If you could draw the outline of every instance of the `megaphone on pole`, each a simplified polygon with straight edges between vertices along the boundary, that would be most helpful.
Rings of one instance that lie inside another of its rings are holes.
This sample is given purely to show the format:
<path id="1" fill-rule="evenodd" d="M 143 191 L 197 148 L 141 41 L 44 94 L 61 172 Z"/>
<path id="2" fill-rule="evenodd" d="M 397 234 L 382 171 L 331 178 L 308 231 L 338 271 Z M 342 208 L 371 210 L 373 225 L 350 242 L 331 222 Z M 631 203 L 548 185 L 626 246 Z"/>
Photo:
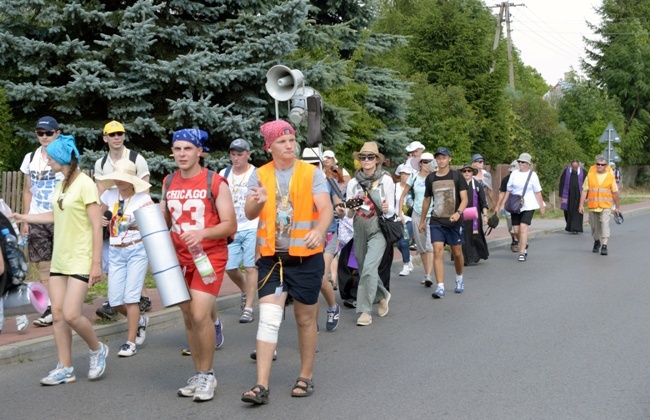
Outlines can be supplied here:
<path id="1" fill-rule="evenodd" d="M 266 72 L 267 81 L 265 85 L 267 91 L 271 97 L 278 101 L 287 101 L 293 97 L 299 87 L 303 85 L 304 79 L 302 72 L 299 70 L 294 70 L 282 65 L 276 65 Z"/>

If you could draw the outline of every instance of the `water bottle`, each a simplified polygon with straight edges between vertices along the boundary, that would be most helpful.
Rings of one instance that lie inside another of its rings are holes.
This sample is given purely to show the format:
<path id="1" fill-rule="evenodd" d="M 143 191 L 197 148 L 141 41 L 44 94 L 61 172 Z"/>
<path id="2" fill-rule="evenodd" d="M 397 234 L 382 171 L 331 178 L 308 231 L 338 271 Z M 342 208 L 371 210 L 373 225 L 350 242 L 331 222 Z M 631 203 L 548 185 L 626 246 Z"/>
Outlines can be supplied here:
<path id="1" fill-rule="evenodd" d="M 187 247 L 192 256 L 196 266 L 201 276 L 204 283 L 209 284 L 216 281 L 217 277 L 215 273 L 211 263 L 207 255 L 204 251 L 201 244 L 195 246 Z"/>
<path id="2" fill-rule="evenodd" d="M 410 236 L 408 232 L 408 230 L 405 224 L 404 227 L 404 232 L 403 236 L 405 240 L 409 241 L 410 240 Z"/>
<path id="3" fill-rule="evenodd" d="M 503 208 L 502 210 L 501 208 L 500 213 L 503 217 L 507 217 L 507 214 L 505 210 Z"/>
<path id="4" fill-rule="evenodd" d="M 18 245 L 16 237 L 12 234 L 8 228 L 4 228 L 1 232 L 5 239 L 7 245 L 6 248 L 7 258 L 13 274 L 17 277 L 22 271 L 21 259 L 19 253 L 22 252 L 18 249 Z"/>
<path id="5" fill-rule="evenodd" d="M 14 219 L 10 217 L 13 212 L 11 209 L 1 197 L 0 199 L 0 210 L 7 218 L 10 222 L 15 232 L 14 238 L 21 237 L 21 242 L 17 244 L 22 247 L 24 244 L 22 240 L 22 236 L 19 228 L 17 224 Z"/>

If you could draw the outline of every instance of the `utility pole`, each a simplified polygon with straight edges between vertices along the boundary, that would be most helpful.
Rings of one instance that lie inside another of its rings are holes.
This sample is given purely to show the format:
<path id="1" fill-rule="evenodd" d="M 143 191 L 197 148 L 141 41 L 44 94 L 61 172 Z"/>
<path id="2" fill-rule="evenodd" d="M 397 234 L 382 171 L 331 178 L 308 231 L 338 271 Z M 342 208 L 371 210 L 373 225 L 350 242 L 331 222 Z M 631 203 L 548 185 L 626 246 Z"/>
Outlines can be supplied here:
<path id="1" fill-rule="evenodd" d="M 524 4 L 516 4 L 507 2 L 503 2 L 490 7 L 494 8 L 499 7 L 499 16 L 496 29 L 495 38 L 493 46 L 493 52 L 497 49 L 499 43 L 502 23 L 505 19 L 506 25 L 506 33 L 507 47 L 509 70 L 509 86 L 514 90 L 515 86 L 514 79 L 514 65 L 512 53 L 512 44 L 510 23 L 511 23 L 510 7 L 524 6 Z M 489 72 L 493 73 L 496 63 L 496 58 Z"/>

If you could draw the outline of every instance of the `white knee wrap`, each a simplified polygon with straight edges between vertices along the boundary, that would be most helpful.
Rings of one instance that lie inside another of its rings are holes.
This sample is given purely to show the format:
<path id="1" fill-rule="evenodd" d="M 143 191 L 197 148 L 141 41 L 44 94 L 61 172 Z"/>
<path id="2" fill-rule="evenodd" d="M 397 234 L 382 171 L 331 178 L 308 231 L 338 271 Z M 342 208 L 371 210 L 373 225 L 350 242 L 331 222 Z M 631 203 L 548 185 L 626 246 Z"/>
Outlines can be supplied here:
<path id="1" fill-rule="evenodd" d="M 260 314 L 259 323 L 257 334 L 257 340 L 272 343 L 277 343 L 278 339 L 279 329 L 282 321 L 283 313 L 283 309 L 277 305 L 269 303 L 262 303 L 258 305 Z"/>

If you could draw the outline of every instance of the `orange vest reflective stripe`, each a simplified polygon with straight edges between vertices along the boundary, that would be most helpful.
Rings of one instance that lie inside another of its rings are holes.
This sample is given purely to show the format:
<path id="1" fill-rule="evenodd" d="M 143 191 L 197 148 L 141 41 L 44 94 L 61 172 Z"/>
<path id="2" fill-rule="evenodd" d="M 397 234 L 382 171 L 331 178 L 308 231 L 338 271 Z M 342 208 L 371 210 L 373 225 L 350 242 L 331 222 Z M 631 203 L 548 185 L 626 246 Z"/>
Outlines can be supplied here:
<path id="1" fill-rule="evenodd" d="M 289 187 L 289 194 L 293 209 L 293 216 L 291 224 L 289 254 L 293 256 L 309 256 L 324 252 L 322 244 L 314 249 L 306 248 L 304 239 L 306 234 L 317 226 L 319 214 L 313 199 L 313 178 L 316 167 L 296 159 Z M 270 162 L 256 170 L 260 181 L 266 188 L 268 198 L 260 215 L 257 235 L 260 252 L 262 256 L 271 256 L 275 254 L 276 221 L 277 210 L 276 201 L 276 181 L 274 162 Z"/>
<path id="2" fill-rule="evenodd" d="M 607 167 L 607 170 L 605 178 L 602 184 L 598 184 L 598 178 L 596 170 L 596 166 L 591 166 L 588 176 L 588 181 L 589 187 L 587 195 L 587 203 L 589 209 L 596 209 L 600 208 L 605 209 L 611 209 L 613 206 L 613 198 L 612 187 L 615 181 L 615 179 L 611 168 Z"/>

